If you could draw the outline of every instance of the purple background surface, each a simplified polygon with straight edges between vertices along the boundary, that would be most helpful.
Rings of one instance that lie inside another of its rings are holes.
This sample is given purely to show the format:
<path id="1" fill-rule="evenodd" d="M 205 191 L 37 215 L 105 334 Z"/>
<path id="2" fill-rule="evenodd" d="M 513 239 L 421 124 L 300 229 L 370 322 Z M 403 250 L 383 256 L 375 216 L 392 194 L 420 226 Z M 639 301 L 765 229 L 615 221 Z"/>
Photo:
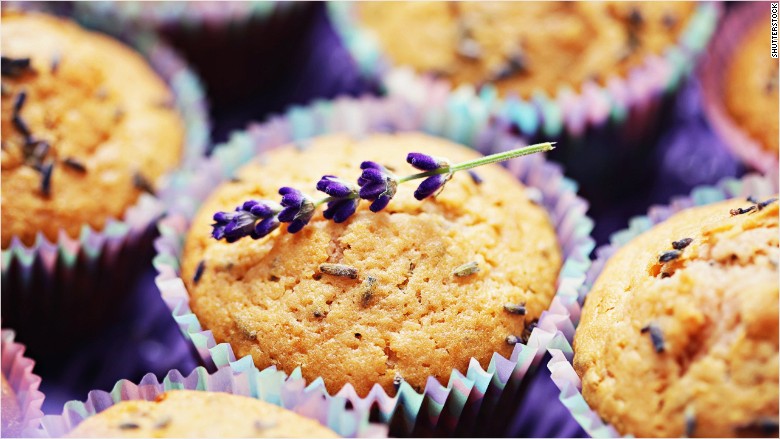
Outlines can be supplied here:
<path id="1" fill-rule="evenodd" d="M 171 369 L 178 369 L 186 374 L 197 366 L 188 344 L 180 333 L 153 282 L 154 274 L 150 261 L 148 268 L 137 284 L 125 308 L 111 327 L 97 333 L 69 355 L 37 359 L 36 371 L 43 379 L 41 388 L 47 397 L 43 409 L 46 414 L 60 413 L 65 401 L 72 399 L 84 400 L 91 389 L 110 390 L 118 379 L 137 381 L 149 371 L 161 377 Z M 680 93 L 675 113 L 653 150 L 652 158 L 647 165 L 659 170 L 651 183 L 630 188 L 631 197 L 612 207 L 589 212 L 596 221 L 595 236 L 599 244 L 605 243 L 610 233 L 625 227 L 630 216 L 644 213 L 651 203 L 666 203 L 671 195 L 688 193 L 694 186 L 714 183 L 723 177 L 741 175 L 746 171 L 731 155 L 709 127 L 701 112 L 698 84 L 692 80 Z M 214 125 L 213 139 L 217 142 L 225 140 L 231 131 L 243 129 L 249 121 L 261 121 L 293 104 L 305 104 L 315 98 L 331 98 L 341 94 L 357 95 L 377 91 L 376 85 L 360 77 L 326 18 L 323 4 L 317 3 L 309 27 L 300 29 L 303 48 L 290 54 L 296 58 L 291 66 L 243 103 L 211 106 Z M 558 400 L 558 391 L 550 379 L 544 363 L 528 388 L 527 404 L 521 407 L 510 430 L 516 436 L 582 437 L 586 435 Z M 612 188 L 588 188 L 607 191 Z"/>

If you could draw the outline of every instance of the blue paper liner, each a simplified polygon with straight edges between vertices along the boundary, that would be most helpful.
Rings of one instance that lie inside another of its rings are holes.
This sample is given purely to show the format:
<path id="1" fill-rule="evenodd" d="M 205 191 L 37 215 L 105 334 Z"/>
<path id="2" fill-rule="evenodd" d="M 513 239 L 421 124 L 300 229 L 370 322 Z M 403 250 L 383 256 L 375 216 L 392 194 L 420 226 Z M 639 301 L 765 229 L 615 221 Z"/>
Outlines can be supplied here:
<path id="1" fill-rule="evenodd" d="M 517 344 L 509 359 L 495 353 L 486 371 L 473 358 L 465 374 L 453 369 L 448 385 L 442 386 L 434 377 L 429 377 L 425 390 L 420 394 L 403 382 L 395 397 L 389 397 L 377 383 L 365 398 L 359 397 L 351 385 L 347 385 L 336 394 L 348 398 L 353 406 L 373 410 L 378 420 L 391 424 L 391 434 L 414 435 L 442 434 L 449 435 L 502 434 L 509 424 L 508 419 L 522 395 L 524 377 L 535 370 L 548 346 L 556 346 L 573 333 L 573 327 L 567 327 L 568 316 L 562 314 L 568 302 L 576 301 L 578 288 L 590 263 L 588 255 L 595 245 L 589 235 L 593 222 L 584 215 L 588 204 L 576 195 L 576 184 L 564 177 L 558 167 L 546 162 L 542 156 L 536 155 L 508 162 L 508 170 L 538 194 L 540 204 L 545 207 L 557 232 L 564 258 L 557 284 L 557 292 L 548 311 L 542 314 L 526 345 Z M 292 110 L 261 125 L 252 125 L 245 131 L 234 135 L 228 143 L 217 148 L 210 159 L 202 161 L 195 170 L 175 174 L 162 196 L 169 208 L 169 216 L 159 223 L 161 236 L 155 243 L 157 254 L 153 263 L 158 270 L 157 285 L 184 334 L 193 344 L 207 365 L 218 368 L 229 366 L 237 361 L 229 344 L 216 342 L 211 332 L 204 328 L 189 307 L 189 295 L 179 274 L 179 260 L 190 220 L 202 202 L 219 183 L 231 177 L 236 169 L 251 159 L 274 147 L 302 141 L 324 133 L 343 132 L 358 137 L 374 132 L 389 132 L 418 130 L 453 139 L 447 129 L 460 120 L 443 111 L 421 112 L 406 101 L 396 98 L 364 98 L 360 99 L 338 99 Z M 517 146 L 518 138 L 504 134 L 487 124 L 473 126 L 465 143 L 479 150 L 506 150 Z M 327 394 L 323 381 L 318 378 L 308 386 Z"/>
<path id="2" fill-rule="evenodd" d="M 755 174 L 750 174 L 740 179 L 728 178 L 712 186 L 700 186 L 693 190 L 690 195 L 673 198 L 670 204 L 651 206 L 646 215 L 632 218 L 627 229 L 613 233 L 609 244 L 599 247 L 596 251 L 596 259 L 587 272 L 585 282 L 581 285 L 578 300 L 569 303 L 569 322 L 574 328 L 579 322 L 581 305 L 610 257 L 631 240 L 684 209 L 720 202 L 731 198 L 753 196 L 759 198 L 774 195 L 778 190 L 778 180 Z M 571 344 L 573 337 L 567 337 L 567 342 L 556 348 L 548 349 L 552 357 L 547 366 L 551 373 L 552 380 L 560 390 L 559 400 L 567 407 L 571 414 L 588 434 L 594 437 L 619 437 L 618 432 L 610 425 L 604 422 L 598 414 L 590 408 L 581 393 L 581 381 L 574 369 L 572 363 L 574 354 Z"/>
<path id="3" fill-rule="evenodd" d="M 50 240 L 39 233 L 33 245 L 27 246 L 16 237 L 12 238 L 10 246 L 2 251 L 2 302 L 4 323 L 14 327 L 31 352 L 37 356 L 56 355 L 69 349 L 66 343 L 50 344 L 51 332 L 61 333 L 64 341 L 75 342 L 81 337 L 87 337 L 112 319 L 107 310 L 119 306 L 127 293 L 133 278 L 151 258 L 152 242 L 156 234 L 155 221 L 164 213 L 164 205 L 153 196 L 142 194 L 132 206 L 128 207 L 121 218 L 109 218 L 102 230 L 96 230 L 84 224 L 78 237 L 72 238 L 62 229 L 56 240 Z M 209 141 L 210 124 L 205 94 L 197 77 L 176 53 L 151 33 L 138 33 L 132 45 L 144 55 L 152 68 L 168 83 L 174 98 L 173 104 L 181 116 L 185 130 L 185 135 L 180 166 L 187 167 L 204 155 Z"/>
<path id="4" fill-rule="evenodd" d="M 65 404 L 61 415 L 48 415 L 43 418 L 40 429 L 35 433 L 44 437 L 62 437 L 70 432 L 86 419 L 97 414 L 122 401 L 137 400 L 153 401 L 159 394 L 173 390 L 189 390 L 219 392 L 250 397 L 274 404 L 315 420 L 344 437 L 386 437 L 386 427 L 369 424 L 369 412 L 356 408 L 348 408 L 344 398 L 332 397 L 307 389 L 302 379 L 295 372 L 289 376 L 271 367 L 261 371 L 252 366 L 242 364 L 235 367 L 226 367 L 210 374 L 202 367 L 198 367 L 188 375 L 184 375 L 177 370 L 170 370 L 160 382 L 153 374 L 146 375 L 138 384 L 125 380 L 118 381 L 110 392 L 99 390 L 91 391 L 84 402 L 74 400 Z"/>

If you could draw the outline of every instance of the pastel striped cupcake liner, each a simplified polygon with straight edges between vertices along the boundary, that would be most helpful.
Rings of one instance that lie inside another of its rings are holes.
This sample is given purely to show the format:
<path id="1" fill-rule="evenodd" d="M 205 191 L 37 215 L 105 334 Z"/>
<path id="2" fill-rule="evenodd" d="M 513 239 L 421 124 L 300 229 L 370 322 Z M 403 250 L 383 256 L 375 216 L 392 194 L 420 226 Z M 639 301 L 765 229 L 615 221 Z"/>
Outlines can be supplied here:
<path id="1" fill-rule="evenodd" d="M 35 437 L 35 430 L 39 427 L 43 414 L 41 407 L 45 398 L 44 394 L 38 390 L 42 379 L 33 373 L 34 361 L 24 356 L 25 346 L 16 342 L 14 330 L 3 329 L 0 336 L 2 373 L 13 391 L 20 409 L 21 421 L 19 437 Z M 7 431 L 8 426 L 4 419 L 2 427 L 4 437 L 11 437 Z"/>
<path id="2" fill-rule="evenodd" d="M 557 293 L 549 309 L 542 314 L 526 345 L 517 343 L 511 356 L 506 358 L 496 353 L 485 369 L 474 358 L 466 371 L 453 370 L 446 386 L 430 376 L 423 392 L 419 393 L 404 382 L 394 397 L 388 395 L 376 384 L 367 396 L 361 398 L 349 384 L 335 394 L 346 398 L 355 406 L 368 409 L 377 420 L 390 425 L 390 433 L 396 435 L 450 435 L 501 434 L 507 427 L 509 418 L 522 400 L 525 383 L 536 369 L 548 347 L 561 345 L 574 333 L 566 310 L 577 300 L 577 292 L 590 263 L 589 254 L 595 245 L 589 235 L 594 223 L 584 215 L 588 204 L 576 195 L 577 185 L 563 176 L 558 167 L 535 155 L 508 162 L 508 169 L 532 190 L 548 212 L 559 237 L 564 259 L 557 285 Z M 289 143 L 305 145 L 306 139 L 325 133 L 342 132 L 359 137 L 374 132 L 389 132 L 419 130 L 452 139 L 448 129 L 459 116 L 442 109 L 425 112 L 399 98 L 361 98 L 320 102 L 308 107 L 298 107 L 261 125 L 252 125 L 246 131 L 235 134 L 226 144 L 216 148 L 211 158 L 201 162 L 197 168 L 174 175 L 161 197 L 169 208 L 169 215 L 159 223 L 161 237 L 154 242 L 157 254 L 153 263 L 158 271 L 157 285 L 186 338 L 191 341 L 206 365 L 212 368 L 228 367 L 237 363 L 229 344 L 217 342 L 208 328 L 203 327 L 189 307 L 189 295 L 180 276 L 179 266 L 183 243 L 191 219 L 202 202 L 219 183 L 230 178 L 236 169 L 253 158 L 273 148 Z M 506 150 L 517 146 L 518 139 L 505 134 L 489 125 L 484 124 L 471 130 L 465 143 L 479 150 Z M 316 379 L 308 387 L 328 395 L 322 379 Z"/>
<path id="3" fill-rule="evenodd" d="M 53 242 L 39 233 L 34 243 L 28 247 L 14 236 L 8 248 L 2 250 L 2 303 L 4 323 L 16 329 L 31 350 L 37 354 L 55 354 L 58 349 L 67 350 L 65 342 L 52 347 L 49 336 L 53 332 L 70 335 L 62 339 L 75 341 L 113 319 L 107 311 L 118 305 L 140 269 L 150 261 L 153 240 L 156 235 L 155 221 L 164 213 L 164 206 L 153 196 L 142 194 L 134 205 L 127 209 L 123 217 L 109 219 L 102 230 L 96 230 L 87 225 L 82 226 L 78 237 L 71 237 L 63 230 Z M 150 34 L 139 34 L 134 46 L 144 54 L 152 67 L 168 84 L 174 96 L 173 104 L 178 110 L 186 127 L 181 166 L 187 167 L 205 153 L 209 140 L 210 127 L 205 94 L 197 77 L 174 51 Z"/>
<path id="4" fill-rule="evenodd" d="M 646 215 L 632 218 L 627 228 L 612 234 L 609 244 L 599 247 L 596 252 L 596 259 L 587 272 L 586 278 L 579 291 L 579 300 L 568 303 L 570 319 L 568 323 L 573 329 L 578 324 L 582 303 L 610 257 L 631 240 L 684 209 L 716 203 L 731 198 L 753 196 L 758 198 L 767 197 L 777 193 L 779 184 L 776 179 L 751 173 L 741 179 L 728 178 L 720 181 L 717 185 L 696 187 L 688 196 L 673 198 L 670 204 L 662 206 L 651 206 Z M 604 422 L 597 413 L 590 408 L 581 393 L 581 382 L 572 365 L 574 351 L 571 346 L 573 338 L 567 335 L 566 342 L 562 342 L 560 346 L 548 349 L 552 357 L 547 365 L 553 381 L 560 390 L 559 400 L 567 407 L 574 418 L 588 434 L 594 437 L 619 437 L 618 432 L 610 425 Z"/>
<path id="5" fill-rule="evenodd" d="M 159 382 L 153 373 L 147 374 L 137 384 L 126 380 L 118 381 L 111 391 L 92 390 L 84 402 L 74 400 L 66 403 L 60 415 L 45 415 L 36 434 L 42 437 L 61 437 L 69 433 L 85 420 L 123 401 L 140 400 L 152 401 L 162 393 L 175 390 L 189 390 L 226 393 L 254 398 L 277 405 L 317 421 L 343 437 L 386 437 L 386 427 L 369 423 L 369 413 L 359 408 L 348 408 L 346 399 L 338 397 L 326 397 L 307 388 L 299 372 L 295 371 L 289 376 L 272 368 L 260 371 L 252 366 L 246 366 L 247 361 L 209 373 L 203 367 L 199 367 L 186 376 L 176 370 L 171 370 Z"/>

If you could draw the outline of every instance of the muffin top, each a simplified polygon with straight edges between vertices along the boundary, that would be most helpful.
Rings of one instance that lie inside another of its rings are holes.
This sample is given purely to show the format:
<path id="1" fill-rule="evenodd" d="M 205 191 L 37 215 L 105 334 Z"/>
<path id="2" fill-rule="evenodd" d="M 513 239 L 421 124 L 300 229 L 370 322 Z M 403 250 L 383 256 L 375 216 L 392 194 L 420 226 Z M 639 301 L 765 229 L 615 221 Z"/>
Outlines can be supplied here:
<path id="1" fill-rule="evenodd" d="M 759 210 L 756 204 L 739 198 L 715 204 L 684 210 L 631 241 L 611 257 L 586 299 L 574 340 L 574 366 L 581 378 L 583 395 L 589 404 L 621 433 L 645 437 L 693 435 L 707 437 L 777 434 L 778 406 L 778 201 L 772 201 Z"/>
<path id="2" fill-rule="evenodd" d="M 20 407 L 15 393 L 6 379 L 5 374 L 0 374 L 0 381 L 2 388 L 0 413 L 2 414 L 2 429 L 3 437 L 17 437 L 21 434 L 22 424 L 22 416 Z"/>
<path id="3" fill-rule="evenodd" d="M 184 133 L 182 121 L 172 106 L 173 96 L 140 55 L 110 38 L 83 30 L 72 22 L 41 14 L 4 11 L 2 15 L 2 212 L 2 247 L 7 248 L 12 237 L 17 235 L 26 245 L 33 243 L 38 232 L 55 241 L 61 228 L 74 238 L 84 224 L 100 230 L 109 218 L 119 218 L 158 177 L 177 163 L 181 153 Z"/>
<path id="4" fill-rule="evenodd" d="M 154 401 L 138 400 L 122 401 L 99 413 L 86 419 L 66 436 L 71 437 L 159 437 L 170 438 L 202 437 L 207 438 L 230 437 L 340 437 L 331 430 L 310 419 L 275 405 L 253 398 L 225 393 L 187 390 L 176 390 L 160 394 Z"/>
<path id="5" fill-rule="evenodd" d="M 412 66 L 416 71 L 437 73 L 452 80 L 455 85 L 493 82 L 502 94 L 514 93 L 527 98 L 539 89 L 553 95 L 563 84 L 576 88 L 586 81 L 593 80 L 602 84 L 612 75 L 624 76 L 630 68 L 643 62 L 649 54 L 661 54 L 664 48 L 676 43 L 695 8 L 694 2 L 362 2 L 355 5 L 360 24 L 374 34 L 381 48 L 394 64 Z"/>
<path id="6" fill-rule="evenodd" d="M 780 134 L 778 123 L 780 108 L 778 101 L 778 60 L 770 57 L 767 35 L 770 35 L 770 20 L 768 16 L 756 24 L 744 35 L 741 43 L 736 49 L 727 68 L 726 84 L 724 88 L 724 98 L 727 110 L 737 125 L 741 127 L 766 150 L 777 154 Z"/>
<path id="7" fill-rule="evenodd" d="M 190 307 L 219 342 L 229 342 L 238 356 L 251 355 L 259 368 L 275 365 L 288 373 L 300 365 L 307 381 L 321 376 L 332 393 L 350 382 L 358 393 L 365 396 L 375 382 L 391 394 L 401 378 L 420 391 L 431 374 L 445 385 L 454 367 L 465 373 L 472 356 L 485 368 L 494 352 L 509 356 L 513 347 L 506 342 L 508 334 L 522 338 L 525 329 L 551 303 L 561 262 L 556 236 L 545 211 L 530 200 L 520 182 L 496 164 L 476 170 L 483 181 L 480 185 L 466 172 L 456 173 L 438 196 L 420 202 L 413 198 L 416 183 L 399 184 L 397 193 L 385 210 L 373 214 L 362 201 L 356 213 L 341 225 L 326 220 L 319 211 L 303 230 L 295 234 L 277 230 L 261 240 L 244 239 L 232 244 L 210 238 L 210 225 L 215 211 L 230 211 L 248 199 L 278 200 L 280 186 L 290 186 L 316 197 L 314 187 L 320 176 L 330 174 L 356 182 L 362 160 L 376 161 L 401 176 L 417 172 L 404 161 L 408 152 L 420 152 L 450 159 L 454 163 L 478 157 L 478 153 L 447 141 L 418 133 L 376 134 L 358 140 L 344 135 L 327 135 L 307 141 L 304 150 L 290 146 L 278 148 L 240 169 L 235 181 L 224 183 L 213 192 L 194 219 L 185 244 L 181 272 L 191 297 Z M 357 270 L 355 279 L 324 273 L 318 268 L 325 263 L 345 264 Z M 466 276 L 454 276 L 454 269 L 474 261 L 480 271 Z M 526 315 L 505 311 L 505 304 L 525 305 Z"/>

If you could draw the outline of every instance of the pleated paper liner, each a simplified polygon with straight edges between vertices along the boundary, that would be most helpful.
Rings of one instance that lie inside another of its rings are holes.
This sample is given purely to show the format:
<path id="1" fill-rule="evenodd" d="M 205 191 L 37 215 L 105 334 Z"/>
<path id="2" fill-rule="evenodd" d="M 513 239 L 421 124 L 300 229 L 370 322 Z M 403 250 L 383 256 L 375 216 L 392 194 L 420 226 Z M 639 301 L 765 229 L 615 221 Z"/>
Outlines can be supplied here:
<path id="1" fill-rule="evenodd" d="M 1 334 L 2 366 L 2 373 L 14 392 L 18 404 L 20 408 L 21 422 L 18 437 L 29 437 L 35 435 L 35 431 L 40 425 L 41 419 L 44 415 L 41 409 L 45 395 L 38 390 L 42 379 L 33 373 L 34 361 L 24 356 L 25 346 L 14 341 L 15 335 L 13 330 L 3 329 Z M 13 437 L 7 429 L 5 419 L 2 426 L 2 437 Z"/>
<path id="2" fill-rule="evenodd" d="M 56 240 L 52 241 L 39 234 L 34 244 L 27 246 L 14 237 L 10 246 L 2 251 L 2 312 L 4 324 L 13 327 L 34 357 L 53 356 L 68 350 L 68 341 L 74 343 L 98 330 L 112 319 L 109 310 L 117 307 L 129 290 L 136 275 L 152 260 L 152 242 L 157 233 L 154 224 L 163 212 L 163 205 L 152 196 L 143 193 L 134 205 L 127 209 L 122 218 L 109 219 L 102 230 L 95 230 L 84 224 L 78 237 L 72 238 L 62 230 Z M 185 140 L 182 150 L 181 166 L 188 166 L 204 154 L 209 140 L 208 106 L 200 82 L 176 53 L 150 34 L 138 34 L 135 47 L 143 53 L 154 70 L 166 81 L 174 95 L 173 105 L 178 109 L 185 126 Z M 51 344 L 51 336 L 55 333 L 62 337 L 60 342 Z"/>
<path id="3" fill-rule="evenodd" d="M 271 367 L 261 371 L 245 361 L 209 374 L 204 367 L 198 367 L 188 375 L 183 375 L 177 370 L 170 370 L 160 382 L 153 373 L 147 374 L 137 384 L 126 380 L 118 381 L 111 391 L 92 390 L 84 402 L 74 400 L 66 403 L 61 415 L 48 415 L 43 418 L 38 434 L 45 437 L 61 437 L 69 433 L 83 421 L 123 401 L 138 400 L 153 401 L 159 395 L 170 390 L 190 390 L 226 393 L 255 398 L 285 408 L 301 415 L 315 420 L 343 437 L 386 437 L 387 427 L 368 423 L 368 412 L 359 408 L 349 407 L 345 398 L 331 397 L 307 388 L 299 373 L 294 373 L 290 376 Z"/>
<path id="4" fill-rule="evenodd" d="M 465 120 L 485 122 L 490 119 L 498 119 L 505 129 L 525 138 L 529 142 L 558 141 L 559 147 L 550 153 L 549 158 L 564 165 L 568 176 L 581 183 L 581 193 L 590 203 L 594 212 L 603 212 L 641 197 L 650 197 L 648 193 L 658 175 L 652 152 L 662 133 L 671 123 L 677 93 L 692 71 L 700 54 L 704 51 L 717 24 L 722 8 L 719 3 L 699 3 L 676 44 L 665 49 L 663 53 L 648 56 L 641 64 L 635 66 L 624 76 L 613 74 L 602 83 L 588 81 L 582 84 L 561 85 L 553 94 L 541 89 L 524 98 L 514 95 L 501 96 L 493 85 L 464 84 L 455 88 L 448 80 L 416 72 L 407 67 L 393 65 L 381 50 L 375 36 L 361 27 L 353 3 L 331 2 L 328 7 L 331 20 L 364 76 L 380 80 L 389 95 L 399 95 L 425 108 L 444 106 Z M 606 238 L 609 231 L 600 227 L 600 218 L 596 218 L 596 229 L 594 235 L 597 240 Z"/>
<path id="5" fill-rule="evenodd" d="M 761 2 L 752 2 L 735 7 L 726 18 L 720 30 L 713 40 L 712 47 L 704 59 L 698 75 L 702 85 L 705 114 L 713 129 L 740 160 L 754 169 L 764 173 L 771 173 L 776 176 L 778 171 L 778 157 L 776 152 L 769 151 L 734 122 L 725 106 L 724 99 L 729 64 L 732 56 L 739 50 L 744 36 L 762 20 L 770 21 L 770 4 Z M 767 56 L 769 56 L 769 42 L 767 42 Z"/>
<path id="6" fill-rule="evenodd" d="M 431 376 L 423 393 L 416 392 L 405 382 L 392 398 L 377 384 L 365 398 L 358 397 L 351 385 L 347 385 L 336 394 L 348 398 L 354 406 L 370 409 L 375 420 L 390 424 L 390 433 L 397 435 L 499 435 L 507 426 L 509 417 L 522 399 L 524 386 L 550 345 L 556 346 L 567 338 L 559 330 L 569 317 L 562 313 L 569 301 L 576 301 L 577 290 L 590 263 L 588 256 L 594 245 L 589 233 L 593 222 L 586 217 L 587 203 L 576 196 L 576 184 L 564 177 L 557 166 L 547 163 L 541 155 L 535 155 L 509 162 L 508 169 L 528 186 L 548 212 L 557 232 L 564 259 L 557 283 L 557 293 L 549 309 L 542 314 L 526 345 L 517 344 L 509 359 L 495 353 L 486 370 L 473 358 L 465 374 L 453 369 L 449 382 L 444 387 Z M 202 326 L 189 307 L 189 297 L 179 273 L 179 263 L 184 239 L 191 219 L 202 202 L 219 183 L 231 177 L 236 169 L 253 158 L 275 147 L 291 143 L 305 144 L 306 139 L 325 133 L 344 132 L 359 137 L 370 133 L 418 130 L 446 137 L 446 127 L 458 117 L 443 110 L 420 112 L 401 99 L 364 98 L 360 99 L 340 99 L 291 110 L 284 115 L 234 135 L 230 142 L 217 148 L 211 158 L 203 161 L 196 170 L 176 174 L 161 197 L 169 207 L 169 216 L 159 223 L 161 236 L 155 243 L 157 254 L 154 263 L 159 273 L 157 283 L 179 326 L 209 367 L 228 367 L 236 361 L 231 347 L 225 343 L 217 343 L 210 331 Z M 472 132 L 466 144 L 481 150 L 505 150 L 517 146 L 517 139 L 484 124 Z M 327 394 L 323 381 L 318 379 L 309 386 Z M 424 121 L 439 120 L 438 127 Z"/>
<path id="7" fill-rule="evenodd" d="M 646 215 L 632 218 L 628 228 L 614 233 L 611 237 L 611 243 L 597 249 L 597 257 L 588 271 L 586 279 L 579 290 L 579 299 L 568 303 L 569 320 L 566 325 L 574 328 L 578 324 L 582 303 L 610 257 L 620 248 L 636 237 L 684 209 L 711 204 L 732 198 L 752 196 L 761 199 L 772 195 L 778 192 L 778 183 L 775 179 L 751 173 L 741 179 L 725 179 L 713 186 L 702 186 L 693 190 L 689 196 L 673 198 L 669 205 L 650 207 Z M 566 342 L 556 348 L 548 349 L 552 357 L 547 366 L 551 373 L 551 378 L 560 390 L 559 398 L 586 432 L 593 437 L 619 437 L 617 431 L 610 425 L 604 422 L 597 413 L 590 408 L 581 393 L 581 381 L 572 366 L 573 352 L 571 345 L 574 336 L 567 335 Z"/>

